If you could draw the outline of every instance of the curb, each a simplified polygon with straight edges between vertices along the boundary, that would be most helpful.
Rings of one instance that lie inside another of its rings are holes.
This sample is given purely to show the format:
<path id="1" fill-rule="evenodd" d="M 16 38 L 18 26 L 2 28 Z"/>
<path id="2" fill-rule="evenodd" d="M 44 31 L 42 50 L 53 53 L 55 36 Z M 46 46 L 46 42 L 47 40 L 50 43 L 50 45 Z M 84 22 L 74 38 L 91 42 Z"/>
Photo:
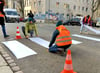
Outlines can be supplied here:
<path id="1" fill-rule="evenodd" d="M 14 73 L 23 73 L 19 67 L 9 55 L 1 46 L 0 44 L 0 53 L 3 58 L 6 62 L 13 72 Z"/>

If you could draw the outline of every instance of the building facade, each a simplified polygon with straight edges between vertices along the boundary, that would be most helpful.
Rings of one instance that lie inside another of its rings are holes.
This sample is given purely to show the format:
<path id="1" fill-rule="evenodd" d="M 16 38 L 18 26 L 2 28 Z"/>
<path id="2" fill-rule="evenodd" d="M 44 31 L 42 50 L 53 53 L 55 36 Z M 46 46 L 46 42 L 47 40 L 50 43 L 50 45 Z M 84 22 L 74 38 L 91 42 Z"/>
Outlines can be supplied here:
<path id="1" fill-rule="evenodd" d="M 100 18 L 100 5 L 99 7 L 95 13 L 94 14 L 94 19 L 99 18 Z"/>
<path id="2" fill-rule="evenodd" d="M 16 6 L 16 1 L 12 0 L 5 0 L 6 4 L 5 8 L 14 8 L 15 10 Z"/>
<path id="3" fill-rule="evenodd" d="M 32 0 L 24 0 L 24 7 L 25 5 L 24 10 L 24 16 L 27 16 L 27 13 L 29 13 L 31 9 L 33 13 L 32 6 Z"/>
<path id="4" fill-rule="evenodd" d="M 30 10 L 34 11 L 32 12 L 37 14 L 39 13 L 46 14 L 44 13 L 48 13 L 63 14 L 65 17 L 70 16 L 74 16 L 79 15 L 84 16 L 90 14 L 91 16 L 91 0 L 24 0 L 25 2 L 25 15 L 28 11 L 29 13 L 29 9 Z"/>

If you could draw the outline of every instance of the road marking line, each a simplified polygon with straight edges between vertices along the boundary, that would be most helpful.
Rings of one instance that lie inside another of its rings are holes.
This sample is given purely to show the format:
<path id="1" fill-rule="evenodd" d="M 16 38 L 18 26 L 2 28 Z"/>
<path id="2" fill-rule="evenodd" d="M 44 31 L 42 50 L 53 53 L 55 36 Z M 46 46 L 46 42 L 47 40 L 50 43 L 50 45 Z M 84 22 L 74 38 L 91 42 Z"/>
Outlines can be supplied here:
<path id="1" fill-rule="evenodd" d="M 10 51 L 15 55 L 17 59 L 24 58 L 24 57 L 32 55 L 37 54 L 37 53 L 23 44 L 15 40 L 11 41 L 1 42 L 6 46 L 7 46 Z"/>
<path id="2" fill-rule="evenodd" d="M 72 44 L 77 45 L 77 44 L 81 44 L 82 42 L 74 40 L 72 40 Z"/>
<path id="3" fill-rule="evenodd" d="M 47 41 L 41 38 L 37 37 L 33 38 L 29 38 L 31 41 L 36 43 L 46 48 L 50 48 L 48 47 L 50 42 Z M 72 40 L 72 44 L 78 44 L 82 43 L 82 42 L 74 40 Z"/>
<path id="4" fill-rule="evenodd" d="M 75 34 L 71 35 L 73 36 L 86 39 L 96 41 L 100 42 L 100 39 L 98 38 L 89 37 L 80 35 Z"/>

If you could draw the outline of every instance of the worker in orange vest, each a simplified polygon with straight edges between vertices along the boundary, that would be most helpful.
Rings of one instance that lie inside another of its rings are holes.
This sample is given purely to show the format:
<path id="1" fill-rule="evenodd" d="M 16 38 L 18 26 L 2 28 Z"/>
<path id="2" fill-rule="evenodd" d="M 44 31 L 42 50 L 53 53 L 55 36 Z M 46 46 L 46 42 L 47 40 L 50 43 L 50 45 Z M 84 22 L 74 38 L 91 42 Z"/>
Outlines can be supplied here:
<path id="1" fill-rule="evenodd" d="M 5 4 L 5 0 L 0 0 L 0 24 L 2 28 L 2 31 L 5 39 L 6 38 L 10 36 L 6 34 L 6 32 L 4 20 L 5 14 L 3 10 Z"/>
<path id="2" fill-rule="evenodd" d="M 52 38 L 49 45 L 49 52 L 55 53 L 59 52 L 63 55 L 64 53 L 65 55 L 66 49 L 70 47 L 72 43 L 72 39 L 70 35 L 70 31 L 63 25 L 62 21 L 58 21 L 56 25 L 56 29 L 53 34 Z M 55 43 L 53 46 L 54 41 Z"/>
<path id="3" fill-rule="evenodd" d="M 88 15 L 84 17 L 82 22 L 81 23 L 80 34 L 81 34 L 84 28 L 85 28 L 85 32 L 87 32 L 88 33 L 86 28 L 83 26 L 86 25 L 91 25 L 91 19 L 90 15 Z"/>

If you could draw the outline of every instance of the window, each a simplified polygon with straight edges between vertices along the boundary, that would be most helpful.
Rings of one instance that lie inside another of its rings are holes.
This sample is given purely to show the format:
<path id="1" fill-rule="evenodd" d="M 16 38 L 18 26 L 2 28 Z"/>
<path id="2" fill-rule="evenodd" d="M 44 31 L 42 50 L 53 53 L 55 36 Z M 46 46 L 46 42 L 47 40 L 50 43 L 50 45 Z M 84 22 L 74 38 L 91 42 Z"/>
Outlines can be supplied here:
<path id="1" fill-rule="evenodd" d="M 88 4 L 89 1 L 90 0 L 86 0 Z"/>
<path id="2" fill-rule="evenodd" d="M 75 4 L 73 8 L 75 11 L 76 7 Z"/>
<path id="3" fill-rule="evenodd" d="M 82 11 L 84 11 L 84 7 L 82 7 Z"/>
<path id="4" fill-rule="evenodd" d="M 86 8 L 86 13 L 88 10 L 88 8 Z"/>
<path id="5" fill-rule="evenodd" d="M 64 8 L 67 8 L 67 4 L 64 4 Z"/>
<path id="6" fill-rule="evenodd" d="M 56 6 L 58 7 L 59 6 L 59 2 L 56 2 Z"/>
<path id="7" fill-rule="evenodd" d="M 41 1 L 38 1 L 38 5 L 40 6 L 41 5 Z"/>
<path id="8" fill-rule="evenodd" d="M 36 2 L 34 2 L 34 8 L 36 6 Z"/>
<path id="9" fill-rule="evenodd" d="M 6 11 L 4 12 L 8 15 L 18 15 L 16 11 Z"/>

